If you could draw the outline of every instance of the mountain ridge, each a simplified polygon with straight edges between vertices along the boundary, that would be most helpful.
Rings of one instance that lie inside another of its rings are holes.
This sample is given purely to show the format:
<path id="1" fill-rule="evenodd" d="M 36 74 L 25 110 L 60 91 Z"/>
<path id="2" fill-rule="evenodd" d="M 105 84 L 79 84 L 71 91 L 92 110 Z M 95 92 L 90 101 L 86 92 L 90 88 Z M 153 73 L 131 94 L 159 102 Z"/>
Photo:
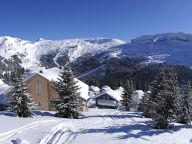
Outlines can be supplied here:
<path id="1" fill-rule="evenodd" d="M 188 34 L 180 32 L 178 33 L 167 33 L 151 35 L 144 35 L 131 40 L 127 42 L 123 41 L 119 39 L 101 38 L 89 38 L 54 40 L 48 40 L 43 38 L 39 38 L 38 40 L 33 42 L 28 40 L 24 40 L 20 38 L 5 36 L 0 37 L 0 58 L 2 65 L 5 63 L 9 66 L 8 62 L 25 68 L 26 69 L 42 69 L 42 67 L 48 68 L 61 66 L 68 62 L 71 63 L 79 63 L 88 59 L 92 57 L 96 58 L 99 61 L 103 62 L 110 58 L 115 57 L 121 58 L 128 57 L 132 58 L 139 57 L 144 57 L 146 61 L 143 61 L 143 64 L 156 63 L 163 63 L 174 64 L 179 65 L 192 66 L 192 62 L 190 59 L 192 56 L 192 34 Z"/>

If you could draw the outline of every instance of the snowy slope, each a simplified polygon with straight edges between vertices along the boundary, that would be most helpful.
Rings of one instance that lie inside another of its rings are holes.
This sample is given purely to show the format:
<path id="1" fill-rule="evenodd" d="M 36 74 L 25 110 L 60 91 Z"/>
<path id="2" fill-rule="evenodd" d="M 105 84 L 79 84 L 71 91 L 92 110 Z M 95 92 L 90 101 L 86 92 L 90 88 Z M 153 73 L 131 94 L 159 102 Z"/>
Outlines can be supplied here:
<path id="1" fill-rule="evenodd" d="M 125 42 L 121 40 L 115 39 L 100 38 L 80 39 L 53 40 L 47 40 L 41 38 L 34 42 L 29 41 L 17 38 L 6 36 L 0 37 L 0 62 L 4 62 L 6 60 L 11 60 L 15 61 L 14 56 L 16 55 L 19 60 L 17 62 L 22 66 L 29 69 L 36 69 L 40 67 L 47 67 L 49 68 L 57 66 L 67 62 L 80 62 L 80 60 L 95 56 L 97 56 L 93 58 L 97 58 L 101 62 L 107 58 L 114 57 L 145 57 L 148 59 L 143 63 L 161 63 L 165 62 L 171 64 L 177 64 L 181 65 L 192 66 L 192 60 L 191 62 L 192 52 L 192 35 L 183 33 L 164 33 L 166 34 L 148 35 L 143 36 L 130 40 L 129 42 Z"/>
<path id="2" fill-rule="evenodd" d="M 181 65 L 192 66 L 192 60 L 191 62 L 192 52 L 192 36 L 191 34 L 179 33 L 164 33 L 166 34 L 148 35 L 142 36 L 132 40 L 130 42 L 123 46 L 121 56 L 129 56 L 134 57 L 143 56 L 148 58 L 148 62 L 147 60 L 146 63 L 150 63 L 152 62 L 157 63 L 161 63 L 165 62 L 169 64 L 176 64 Z"/>
<path id="3" fill-rule="evenodd" d="M 0 130 L 0 143 L 3 144 L 13 143 L 16 144 L 21 144 L 21 142 L 25 144 L 192 144 L 192 129 L 191 125 L 184 125 L 173 123 L 173 127 L 169 129 L 161 130 L 152 129 L 151 126 L 152 121 L 149 119 L 143 118 L 139 112 L 127 112 L 115 110 L 100 109 L 100 110 L 90 108 L 88 112 L 83 113 L 86 117 L 82 119 L 69 119 L 59 118 L 51 116 L 42 115 L 37 115 L 33 118 L 17 118 L 5 113 L 0 112 L 0 121 L 1 125 Z"/>
<path id="4" fill-rule="evenodd" d="M 26 68 L 33 69 L 42 66 L 40 62 L 42 56 L 49 55 L 53 55 L 53 60 L 56 65 L 58 65 L 57 60 L 61 57 L 66 56 L 70 63 L 74 61 L 78 58 L 85 55 L 94 55 L 103 51 L 107 51 L 109 48 L 119 46 L 117 45 L 125 44 L 125 42 L 117 39 L 107 39 L 103 38 L 87 39 L 78 39 L 58 40 L 54 41 L 52 40 L 38 39 L 38 41 L 34 42 L 24 40 L 7 36 L 3 36 L 5 37 L 0 37 L 0 56 L 7 60 L 11 59 L 15 54 L 22 61 L 21 65 Z"/>

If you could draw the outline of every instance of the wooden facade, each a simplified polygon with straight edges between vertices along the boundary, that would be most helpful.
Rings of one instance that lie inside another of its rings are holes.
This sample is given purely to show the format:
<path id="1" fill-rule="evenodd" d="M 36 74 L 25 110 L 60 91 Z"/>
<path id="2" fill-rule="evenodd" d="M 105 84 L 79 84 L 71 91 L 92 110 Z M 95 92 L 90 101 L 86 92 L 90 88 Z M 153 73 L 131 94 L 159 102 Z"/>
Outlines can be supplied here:
<path id="1" fill-rule="evenodd" d="M 36 103 L 38 106 L 39 110 L 46 111 L 54 111 L 55 109 L 55 105 L 52 103 L 50 102 L 56 99 L 59 99 L 59 96 L 57 92 L 52 86 L 51 84 L 53 84 L 49 80 L 42 76 L 37 73 L 38 74 L 36 74 L 32 76 L 24 82 L 27 84 L 29 92 L 30 93 L 32 97 L 32 101 Z M 82 111 L 86 110 L 86 100 L 80 98 L 81 105 L 81 109 Z"/>

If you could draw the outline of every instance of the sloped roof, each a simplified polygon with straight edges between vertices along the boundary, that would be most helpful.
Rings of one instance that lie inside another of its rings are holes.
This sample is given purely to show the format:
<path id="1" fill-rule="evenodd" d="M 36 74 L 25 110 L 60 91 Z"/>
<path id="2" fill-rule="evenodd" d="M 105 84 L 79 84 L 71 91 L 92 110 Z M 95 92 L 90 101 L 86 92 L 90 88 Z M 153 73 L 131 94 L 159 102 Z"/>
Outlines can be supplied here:
<path id="1" fill-rule="evenodd" d="M 37 75 L 41 76 L 49 81 L 58 81 L 59 76 L 60 77 L 59 75 L 61 71 L 60 69 L 56 68 L 52 68 L 50 69 L 46 69 L 42 71 L 42 73 L 38 71 L 33 70 L 35 71 L 26 72 L 24 75 L 24 81 L 26 81 L 33 77 L 33 76 Z M 75 81 L 77 81 L 77 85 L 81 88 L 79 89 L 80 95 L 80 97 L 84 99 L 85 100 L 89 99 L 90 97 L 88 96 L 88 92 L 89 86 L 83 82 L 75 78 Z"/>
<path id="2" fill-rule="evenodd" d="M 108 95 L 117 101 L 121 101 L 122 99 L 121 94 L 122 94 L 120 90 L 119 89 L 115 90 L 113 90 L 110 88 L 111 89 L 108 88 L 104 90 L 93 98 L 97 98 L 103 95 L 103 94 L 107 94 Z"/>

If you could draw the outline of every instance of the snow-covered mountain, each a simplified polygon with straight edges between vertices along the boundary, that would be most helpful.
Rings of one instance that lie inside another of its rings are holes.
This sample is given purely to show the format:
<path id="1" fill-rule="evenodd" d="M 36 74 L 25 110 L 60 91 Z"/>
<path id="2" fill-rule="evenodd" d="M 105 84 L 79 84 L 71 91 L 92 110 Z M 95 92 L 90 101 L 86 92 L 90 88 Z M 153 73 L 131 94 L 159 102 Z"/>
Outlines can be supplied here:
<path id="1" fill-rule="evenodd" d="M 0 37 L 0 63 L 1 69 L 11 69 L 17 66 L 21 66 L 28 69 L 38 69 L 42 67 L 48 67 L 48 68 L 57 66 L 62 65 L 67 62 L 74 63 L 82 63 L 80 61 L 91 60 L 87 58 L 95 57 L 100 62 L 104 61 L 109 58 L 113 57 L 117 57 L 121 58 L 126 57 L 146 57 L 144 63 L 160 63 L 165 62 L 171 64 L 177 64 L 181 65 L 192 66 L 192 60 L 191 62 L 192 52 L 192 34 L 178 33 L 164 33 L 166 34 L 148 35 L 142 36 L 135 39 L 130 40 L 129 42 L 125 42 L 121 40 L 115 39 L 100 38 L 84 39 L 78 39 L 56 40 L 48 40 L 41 38 L 34 42 L 29 41 L 17 38 L 6 36 Z"/>
<path id="2" fill-rule="evenodd" d="M 130 42 L 123 46 L 121 56 L 127 56 L 134 57 L 143 56 L 147 58 L 148 58 L 147 64 L 148 63 L 154 62 L 156 63 L 160 63 L 165 62 L 169 64 L 175 64 L 179 65 L 192 66 L 192 59 L 191 61 L 192 55 L 192 34 L 178 33 L 164 33 L 166 34 L 148 35 L 142 36 L 135 39 L 132 39 Z"/>
<path id="3" fill-rule="evenodd" d="M 0 37 L 0 50 L 1 62 L 3 62 L 7 60 L 10 61 L 15 61 L 17 58 L 18 62 L 22 67 L 30 69 L 34 69 L 45 66 L 51 67 L 51 65 L 54 66 L 58 65 L 63 62 L 73 62 L 77 60 L 79 58 L 86 55 L 93 56 L 100 53 L 108 51 L 111 47 L 116 47 L 119 45 L 125 44 L 126 42 L 116 39 L 94 38 L 96 39 L 80 39 L 58 40 L 55 41 L 51 40 L 47 40 L 40 38 L 35 42 L 20 39 L 7 36 L 2 36 L 4 37 Z M 113 50 L 108 52 L 109 55 L 115 56 L 116 51 Z"/>

